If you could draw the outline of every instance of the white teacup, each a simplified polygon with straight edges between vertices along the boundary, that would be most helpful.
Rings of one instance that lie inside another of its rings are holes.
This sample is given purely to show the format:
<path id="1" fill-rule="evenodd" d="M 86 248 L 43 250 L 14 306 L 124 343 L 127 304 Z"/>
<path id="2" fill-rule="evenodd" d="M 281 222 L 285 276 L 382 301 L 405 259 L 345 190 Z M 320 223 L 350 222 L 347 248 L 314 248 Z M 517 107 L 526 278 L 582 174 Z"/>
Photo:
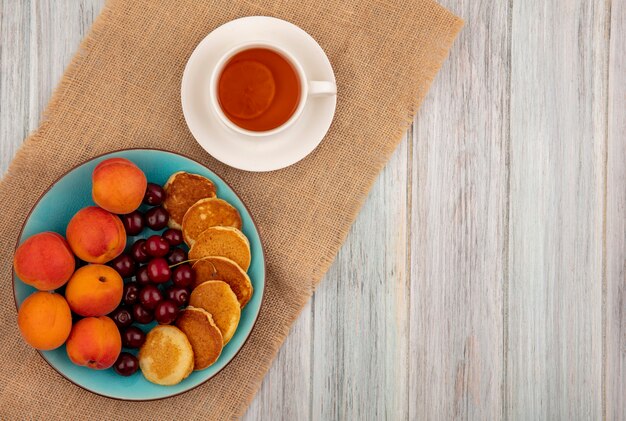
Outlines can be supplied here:
<path id="1" fill-rule="evenodd" d="M 330 81 L 320 81 L 310 80 L 305 73 L 302 66 L 292 54 L 275 44 L 265 41 L 256 41 L 252 42 L 247 42 L 236 46 L 224 54 L 219 60 L 213 70 L 210 81 L 210 99 L 213 110 L 225 126 L 234 131 L 243 134 L 251 136 L 269 136 L 284 131 L 298 120 L 302 113 L 309 97 L 325 95 L 336 95 L 337 89 L 335 83 Z M 245 129 L 240 127 L 229 119 L 223 111 L 218 98 L 218 88 L 219 78 L 226 64 L 233 56 L 242 51 L 253 48 L 265 48 L 273 51 L 279 54 L 287 60 L 297 72 L 301 87 L 300 94 L 300 99 L 297 108 L 288 120 L 281 125 L 273 129 L 264 131 L 254 131 Z"/>

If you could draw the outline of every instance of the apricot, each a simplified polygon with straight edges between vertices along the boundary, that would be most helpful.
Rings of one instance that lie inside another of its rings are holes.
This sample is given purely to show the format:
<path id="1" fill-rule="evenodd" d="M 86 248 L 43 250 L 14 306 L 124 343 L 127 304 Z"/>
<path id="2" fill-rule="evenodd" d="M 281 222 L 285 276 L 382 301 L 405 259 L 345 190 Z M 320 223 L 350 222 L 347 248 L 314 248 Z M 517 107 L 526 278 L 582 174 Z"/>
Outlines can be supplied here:
<path id="1" fill-rule="evenodd" d="M 144 197 L 147 185 L 147 180 L 143 171 L 132 162 L 123 158 L 111 158 L 101 162 L 95 168 L 92 174 L 92 196 L 95 203 L 102 208 L 116 214 L 127 214 L 137 209 L 140 205 Z"/>
<path id="2" fill-rule="evenodd" d="M 82 316 L 102 316 L 111 312 L 120 304 L 123 292 L 123 281 L 120 275 L 112 268 L 108 266 L 96 264 L 92 264 L 80 268 L 76 271 L 69 281 L 66 288 L 65 296 L 70 308 L 76 313 Z"/>
<path id="3" fill-rule="evenodd" d="M 17 249 L 14 256 L 13 263 L 16 274 L 23 282 L 34 287 L 39 290 L 53 290 L 59 288 L 68 281 L 75 269 L 75 258 L 66 240 L 60 235 L 54 232 L 43 232 L 34 235 L 25 240 Z"/>
<path id="4" fill-rule="evenodd" d="M 73 216 L 68 225 L 66 231 L 66 238 L 72 250 L 78 257 L 87 262 L 92 263 L 105 263 L 113 259 L 122 253 L 126 244 L 126 235 L 123 224 L 119 217 L 101 208 L 94 206 L 81 209 Z"/>
<path id="5" fill-rule="evenodd" d="M 18 326 L 22 336 L 27 343 L 33 347 L 40 350 L 52 350 L 62 345 L 68 337 L 72 328 L 72 318 L 69 305 L 61 294 L 40 291 L 32 294 L 25 299 L 19 309 L 18 314 Z"/>
<path id="6" fill-rule="evenodd" d="M 112 366 L 120 354 L 122 345 L 121 340 L 121 336 L 116 325 L 109 317 L 103 316 L 99 317 L 89 317 L 79 320 L 73 327 L 66 344 L 66 349 L 68 357 L 74 364 L 87 367 L 98 370 L 106 369 Z"/>

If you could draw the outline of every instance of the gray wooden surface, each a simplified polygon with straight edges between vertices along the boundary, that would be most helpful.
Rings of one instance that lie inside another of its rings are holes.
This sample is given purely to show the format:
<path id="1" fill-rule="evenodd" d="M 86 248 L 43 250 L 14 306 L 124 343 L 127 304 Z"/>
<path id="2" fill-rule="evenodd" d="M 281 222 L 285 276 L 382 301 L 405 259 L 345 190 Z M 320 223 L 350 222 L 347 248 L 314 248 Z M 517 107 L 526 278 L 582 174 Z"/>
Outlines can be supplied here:
<path id="1" fill-rule="evenodd" d="M 329 419 L 502 419 L 625 420 L 626 414 L 626 2 L 620 0 L 510 1 L 442 0 L 443 4 L 466 19 L 466 25 L 405 139 L 381 175 L 329 273 L 301 315 L 247 413 L 246 419 L 324 420 Z M 0 167 L 3 172 L 26 135 L 36 128 L 50 93 L 105 0 L 0 0 Z"/>

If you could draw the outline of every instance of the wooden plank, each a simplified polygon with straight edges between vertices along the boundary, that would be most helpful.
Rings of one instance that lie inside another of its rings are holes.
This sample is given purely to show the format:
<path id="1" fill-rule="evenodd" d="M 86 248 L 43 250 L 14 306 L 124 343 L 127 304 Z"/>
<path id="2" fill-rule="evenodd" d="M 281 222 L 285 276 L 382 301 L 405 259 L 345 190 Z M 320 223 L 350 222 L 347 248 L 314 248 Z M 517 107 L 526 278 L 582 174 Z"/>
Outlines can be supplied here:
<path id="1" fill-rule="evenodd" d="M 557 2 L 535 1 L 513 1 L 512 24 L 511 120 L 508 318 L 507 353 L 506 416 L 512 420 L 541 419 L 602 419 L 602 278 L 605 137 L 606 133 L 606 32 L 607 4 L 604 0 Z"/>
<path id="2" fill-rule="evenodd" d="M 408 153 L 406 139 L 397 150 L 377 181 L 337 258 L 315 295 L 313 305 L 312 367 L 311 371 L 312 385 L 311 420 L 341 419 L 352 420 L 387 419 L 408 419 L 408 400 L 408 321 L 409 281 L 407 263 L 407 171 Z"/>
<path id="3" fill-rule="evenodd" d="M 312 310 L 310 303 L 305 306 L 282 346 L 275 361 L 263 380 L 261 387 L 245 415 L 243 420 L 308 420 L 310 413 L 311 378 L 310 374 L 311 366 Z"/>
<path id="4" fill-rule="evenodd" d="M 606 229 L 606 358 L 604 372 L 605 380 L 606 420 L 626 420 L 626 232 L 626 3 L 622 1 L 613 1 L 611 11 L 608 105 Z"/>
<path id="5" fill-rule="evenodd" d="M 29 103 L 29 83 L 28 76 L 29 56 L 25 52 L 31 48 L 30 29 L 30 5 L 26 2 L 19 2 L 7 0 L 0 2 L 0 140 L 0 169 L 5 172 L 13 155 L 28 133 Z"/>
<path id="6" fill-rule="evenodd" d="M 410 419 L 462 419 L 493 420 L 501 418 L 503 369 L 503 298 L 507 187 L 508 92 L 509 2 L 461 1 L 446 0 L 442 3 L 465 18 L 466 23 L 417 118 L 413 147 L 415 152 L 411 172 L 412 196 L 411 211 L 411 272 L 412 276 L 410 338 Z"/>

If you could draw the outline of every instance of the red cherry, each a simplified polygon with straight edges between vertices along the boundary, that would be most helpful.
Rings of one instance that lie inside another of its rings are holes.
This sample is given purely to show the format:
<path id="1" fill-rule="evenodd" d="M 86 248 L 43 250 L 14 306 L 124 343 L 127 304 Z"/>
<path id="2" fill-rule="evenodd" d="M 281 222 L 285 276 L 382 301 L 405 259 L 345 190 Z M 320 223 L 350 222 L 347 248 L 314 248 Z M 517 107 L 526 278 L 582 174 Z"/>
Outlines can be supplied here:
<path id="1" fill-rule="evenodd" d="M 163 296 L 160 290 L 156 286 L 152 285 L 147 285 L 140 290 L 139 295 L 139 300 L 142 306 L 149 310 L 154 310 L 159 302 L 163 300 Z"/>
<path id="2" fill-rule="evenodd" d="M 122 299 L 125 305 L 130 305 L 135 304 L 138 299 L 139 287 L 137 282 L 127 282 L 124 286 Z"/>
<path id="3" fill-rule="evenodd" d="M 120 375 L 125 377 L 130 376 L 136 372 L 139 368 L 139 364 L 137 358 L 131 354 L 127 352 L 121 352 L 113 367 L 116 372 Z"/>
<path id="4" fill-rule="evenodd" d="M 166 291 L 166 295 L 167 299 L 172 301 L 179 306 L 184 306 L 188 304 L 189 298 L 189 293 L 188 289 L 183 287 L 177 286 L 172 286 Z"/>
<path id="5" fill-rule="evenodd" d="M 142 266 L 136 271 L 136 275 L 135 278 L 139 286 L 144 286 L 149 284 L 152 282 L 149 276 L 148 270 L 148 266 Z"/>
<path id="6" fill-rule="evenodd" d="M 130 254 L 137 263 L 146 263 L 150 259 L 150 255 L 148 255 L 145 245 L 147 240 L 141 239 L 138 240 L 132 245 Z"/>
<path id="7" fill-rule="evenodd" d="M 124 253 L 115 258 L 110 264 L 120 275 L 123 278 L 128 278 L 134 275 L 136 267 L 135 263 L 129 255 Z"/>
<path id="8" fill-rule="evenodd" d="M 160 207 L 154 207 L 146 212 L 145 217 L 147 226 L 156 231 L 158 231 L 166 227 L 169 219 L 169 214 L 164 208 Z"/>
<path id="9" fill-rule="evenodd" d="M 168 262 L 162 257 L 158 257 L 153 259 L 149 262 L 147 266 L 148 270 L 148 275 L 150 280 L 155 283 L 162 283 L 166 282 L 170 279 L 171 275 L 171 271 L 169 267 Z"/>
<path id="10" fill-rule="evenodd" d="M 134 320 L 138 323 L 142 324 L 146 324 L 152 322 L 153 318 L 153 314 L 140 304 L 138 303 L 133 306 L 133 312 L 132 310 Z"/>
<path id="11" fill-rule="evenodd" d="M 128 236 L 133 236 L 137 235 L 143 231 L 145 223 L 144 222 L 143 214 L 136 210 L 128 214 L 121 215 L 121 219 L 123 223 L 126 232 Z"/>
<path id="12" fill-rule="evenodd" d="M 183 240 L 182 232 L 179 230 L 170 228 L 163 232 L 162 236 L 172 247 L 182 244 Z"/>
<path id="13" fill-rule="evenodd" d="M 170 245 L 165 239 L 158 235 L 152 235 L 146 240 L 145 247 L 146 251 L 150 256 L 157 257 L 162 257 L 168 254 L 170 249 Z"/>
<path id="14" fill-rule="evenodd" d="M 128 327 L 133 323 L 133 319 L 129 310 L 123 307 L 119 307 L 109 314 L 109 316 L 115 323 L 120 329 Z"/>
<path id="15" fill-rule="evenodd" d="M 134 326 L 129 326 L 122 334 L 122 343 L 125 348 L 140 348 L 145 341 L 146 337 L 145 333 L 139 328 Z"/>
<path id="16" fill-rule="evenodd" d="M 195 273 L 189 264 L 181 264 L 174 269 L 172 276 L 172 280 L 174 285 L 182 287 L 187 287 L 191 286 L 194 282 L 196 277 Z"/>
<path id="17" fill-rule="evenodd" d="M 169 324 L 173 322 L 176 318 L 179 310 L 177 304 L 170 300 L 166 300 L 158 303 L 154 314 L 155 318 L 159 324 Z"/>
<path id="18" fill-rule="evenodd" d="M 157 206 L 161 204 L 165 197 L 165 193 L 164 189 L 160 186 L 154 183 L 148 183 L 143 201 L 143 203 L 153 206 Z"/>
<path id="19" fill-rule="evenodd" d="M 167 260 L 170 265 L 173 265 L 187 260 L 187 254 L 183 249 L 177 248 L 171 251 L 166 257 Z"/>

